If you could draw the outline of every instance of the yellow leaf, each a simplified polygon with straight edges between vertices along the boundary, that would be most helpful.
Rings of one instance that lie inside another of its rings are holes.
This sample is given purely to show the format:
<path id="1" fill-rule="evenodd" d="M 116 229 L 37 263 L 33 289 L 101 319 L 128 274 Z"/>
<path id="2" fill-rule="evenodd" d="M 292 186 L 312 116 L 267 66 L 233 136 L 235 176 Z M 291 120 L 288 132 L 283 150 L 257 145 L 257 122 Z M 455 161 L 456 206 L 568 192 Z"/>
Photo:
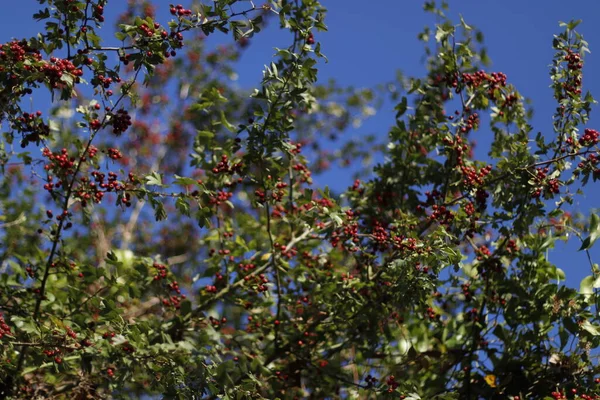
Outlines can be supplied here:
<path id="1" fill-rule="evenodd" d="M 271 253 L 266 253 L 261 256 L 261 261 L 266 261 L 271 257 Z"/>
<path id="2" fill-rule="evenodd" d="M 489 386 L 493 388 L 497 387 L 496 386 L 496 376 L 491 374 L 485 376 L 484 379 Z"/>

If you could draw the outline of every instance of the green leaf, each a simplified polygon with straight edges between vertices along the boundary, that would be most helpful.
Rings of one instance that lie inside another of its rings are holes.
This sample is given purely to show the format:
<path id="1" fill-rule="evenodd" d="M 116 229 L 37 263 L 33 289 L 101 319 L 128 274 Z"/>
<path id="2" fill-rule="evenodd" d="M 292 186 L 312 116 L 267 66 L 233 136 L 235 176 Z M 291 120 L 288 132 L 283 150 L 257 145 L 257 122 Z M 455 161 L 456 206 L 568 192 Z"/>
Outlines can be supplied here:
<path id="1" fill-rule="evenodd" d="M 175 174 L 174 177 L 175 178 L 173 183 L 179 185 L 185 186 L 189 185 L 193 185 L 197 184 L 197 181 L 194 179 L 187 177 L 182 177 Z"/>
<path id="2" fill-rule="evenodd" d="M 222 110 L 221 113 L 221 122 L 225 128 L 231 132 L 237 132 L 237 130 L 227 119 L 224 112 Z"/>
<path id="3" fill-rule="evenodd" d="M 176 199 L 176 208 L 183 214 L 187 216 L 191 215 L 190 214 L 190 207 L 188 203 L 184 198 L 180 197 Z"/>
<path id="4" fill-rule="evenodd" d="M 581 328 L 594 336 L 596 336 L 600 335 L 600 326 L 592 324 L 588 320 L 584 320 L 582 324 L 581 323 Z"/>
<path id="5" fill-rule="evenodd" d="M 600 217 L 595 213 L 591 215 L 590 225 L 589 226 L 590 236 L 583 240 L 582 246 L 580 247 L 579 251 L 586 250 L 592 247 L 595 242 L 600 236 Z"/>
<path id="6" fill-rule="evenodd" d="M 594 281 L 594 277 L 592 275 L 585 277 L 582 281 L 581 280 L 579 293 L 583 295 L 589 295 L 593 294 Z"/>
<path id="7" fill-rule="evenodd" d="M 163 186 L 162 182 L 162 178 L 161 175 L 157 172 L 153 172 L 145 177 L 146 182 L 148 185 Z"/>
<path id="8" fill-rule="evenodd" d="M 112 251 L 109 251 L 106 256 L 107 260 L 115 262 L 119 261 L 118 260 L 118 258 L 116 254 Z"/>
<path id="9" fill-rule="evenodd" d="M 472 27 L 467 24 L 466 23 L 464 20 L 462 15 L 460 15 L 460 19 L 462 27 L 466 30 L 472 30 Z"/>
<path id="10" fill-rule="evenodd" d="M 115 36 L 118 40 L 123 41 L 127 38 L 128 35 L 126 33 L 122 32 L 117 32 L 116 31 Z"/>
<path id="11" fill-rule="evenodd" d="M 200 138 L 207 139 L 211 139 L 215 136 L 214 132 L 209 131 L 205 130 L 198 130 L 196 136 Z"/>
<path id="12" fill-rule="evenodd" d="M 454 33 L 454 27 L 450 25 L 445 24 L 443 25 L 438 25 L 436 31 L 435 38 L 437 42 L 441 42 L 447 39 L 450 35 Z"/>
<path id="13" fill-rule="evenodd" d="M 163 204 L 159 202 L 157 202 L 155 208 L 155 217 L 156 221 L 158 221 L 166 219 L 167 215 L 165 210 Z"/>
<path id="14" fill-rule="evenodd" d="M 396 119 L 399 119 L 406 111 L 408 107 L 407 108 L 408 101 L 406 97 L 407 96 L 403 96 L 400 103 L 395 107 L 395 110 L 397 110 L 396 117 Z"/>

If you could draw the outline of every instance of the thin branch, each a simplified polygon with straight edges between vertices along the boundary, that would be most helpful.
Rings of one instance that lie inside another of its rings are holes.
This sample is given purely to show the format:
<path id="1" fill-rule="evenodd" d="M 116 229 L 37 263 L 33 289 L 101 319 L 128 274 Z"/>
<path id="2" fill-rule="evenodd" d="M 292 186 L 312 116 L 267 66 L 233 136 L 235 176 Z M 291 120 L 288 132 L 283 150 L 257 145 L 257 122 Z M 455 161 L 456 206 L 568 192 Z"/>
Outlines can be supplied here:
<path id="1" fill-rule="evenodd" d="M 46 263 L 44 272 L 32 316 L 33 321 L 39 324 L 39 317 L 41 310 L 41 304 L 45 297 L 45 290 L 53 263 L 56 256 L 61 235 L 63 229 L 67 218 L 61 218 L 56 229 L 52 243 L 51 250 Z M 90 136 L 78 160 L 67 189 L 63 204 L 63 211 L 68 210 L 69 204 L 78 175 L 87 157 L 86 157 L 94 139 L 101 128 L 106 125 L 108 113 L 106 113 L 103 118 L 99 127 L 95 131 L 91 131 Z M 132 80 L 114 104 L 110 111 L 112 112 L 126 96 L 129 90 L 136 81 L 141 70 L 137 70 Z M 27 347 L 22 347 L 17 364 L 15 375 L 20 376 L 27 353 Z M 14 389 L 13 387 L 9 391 Z"/>
<path id="2" fill-rule="evenodd" d="M 235 282 L 227 286 L 197 307 L 195 312 L 199 312 L 222 298 L 234 289 L 246 283 L 246 281 L 243 277 Z M 289 251 L 294 245 L 304 239 L 314 231 L 312 229 L 308 229 L 302 234 L 288 243 L 285 249 L 285 252 Z M 262 273 L 266 270 L 271 266 L 271 259 L 264 264 L 244 277 L 253 277 L 258 275 Z"/>

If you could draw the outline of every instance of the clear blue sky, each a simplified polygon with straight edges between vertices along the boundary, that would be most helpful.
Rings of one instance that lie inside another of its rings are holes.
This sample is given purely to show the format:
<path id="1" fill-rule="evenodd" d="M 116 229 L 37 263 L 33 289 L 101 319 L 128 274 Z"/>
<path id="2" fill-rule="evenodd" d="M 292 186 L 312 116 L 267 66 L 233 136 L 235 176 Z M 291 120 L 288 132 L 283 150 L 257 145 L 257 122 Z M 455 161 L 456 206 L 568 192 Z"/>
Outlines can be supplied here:
<path id="1" fill-rule="evenodd" d="M 482 29 L 492 62 L 491 70 L 504 72 L 521 93 L 532 100 L 535 113 L 533 122 L 534 131 L 551 132 L 551 116 L 556 106 L 553 101 L 548 72 L 553 53 L 551 46 L 553 35 L 559 32 L 558 22 L 581 18 L 583 22 L 578 29 L 589 43 L 592 53 L 587 56 L 584 71 L 584 87 L 600 98 L 600 33 L 597 27 L 600 21 L 600 0 L 582 0 L 575 2 L 565 2 L 561 0 L 507 0 L 501 1 L 450 0 L 450 13 L 458 22 L 458 13 L 462 14 L 466 22 Z M 321 0 L 329 10 L 327 21 L 329 32 L 317 34 L 316 39 L 322 42 L 322 49 L 329 59 L 329 63 L 321 65 L 319 75 L 322 82 L 334 77 L 339 83 L 358 87 L 371 86 L 393 79 L 398 68 L 408 75 L 423 75 L 422 47 L 415 36 L 424 26 L 433 22 L 432 16 L 423 13 L 421 0 Z M 274 29 L 268 29 L 253 40 L 253 48 L 245 54 L 240 65 L 240 85 L 251 88 L 259 82 L 263 65 L 269 62 L 274 46 L 285 46 L 289 41 Z M 32 36 L 44 28 L 30 17 L 39 6 L 36 0 L 21 0 L 10 4 L 0 15 L 0 41 L 5 42 L 14 37 L 20 38 Z M 568 282 L 573 285 L 589 273 L 585 254 L 576 252 L 578 243 L 565 247 L 560 247 L 551 253 L 551 259 L 567 272 Z M 390 105 L 350 134 L 374 133 L 383 138 L 394 120 Z M 582 211 L 599 206 L 600 183 L 588 187 L 586 197 L 575 207 Z M 124 6 L 126 0 L 110 0 L 106 8 L 107 21 L 114 21 L 114 17 Z M 350 184 L 349 177 L 335 172 L 326 176 L 321 183 L 345 182 L 342 187 Z M 594 110 L 589 127 L 600 129 L 600 118 L 596 117 Z M 163 12 L 168 11 L 169 0 L 159 0 L 155 2 Z M 474 137 L 483 144 L 486 130 L 482 128 Z M 597 263 L 600 259 L 599 242 L 593 252 Z M 159 21 L 166 22 L 167 15 L 159 12 Z M 224 40 L 215 35 L 213 40 Z M 112 27 L 107 23 L 107 31 Z"/>

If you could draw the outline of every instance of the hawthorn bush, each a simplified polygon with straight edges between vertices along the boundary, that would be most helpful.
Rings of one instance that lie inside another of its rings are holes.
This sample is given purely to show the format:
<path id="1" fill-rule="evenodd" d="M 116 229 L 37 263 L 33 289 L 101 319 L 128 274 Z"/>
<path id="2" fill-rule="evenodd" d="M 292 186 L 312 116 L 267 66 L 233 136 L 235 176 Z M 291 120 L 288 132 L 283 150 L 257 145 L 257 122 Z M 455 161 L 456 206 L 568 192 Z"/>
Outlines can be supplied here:
<path id="1" fill-rule="evenodd" d="M 458 399 L 600 399 L 598 294 L 600 270 L 588 251 L 600 235 L 600 218 L 588 209 L 578 217 L 572 204 L 600 177 L 598 131 L 587 125 L 593 98 L 582 90 L 583 57 L 588 45 L 575 30 L 577 22 L 565 23 L 553 42 L 555 54 L 549 73 L 556 103 L 552 132 L 535 135 L 524 100 L 504 73 L 489 69 L 481 32 L 461 21 L 457 25 L 444 16 L 445 5 L 425 1 L 425 10 L 437 15 L 438 25 L 421 33 L 427 56 L 425 77 L 398 79 L 392 97 L 398 112 L 388 135 L 355 142 L 342 138 L 354 119 L 367 114 L 390 94 L 381 88 L 361 90 L 316 82 L 321 49 L 317 34 L 326 29 L 324 8 L 317 0 L 275 0 L 259 6 L 249 1 L 219 0 L 158 7 L 146 0 L 130 0 L 119 21 L 104 21 L 108 0 L 42 0 L 34 17 L 44 24 L 40 35 L 0 45 L 1 182 L 0 389 L 3 398 L 93 399 L 98 398 L 242 399 L 351 398 Z M 236 62 L 266 24 L 278 25 L 290 44 L 268 61 L 259 87 L 249 92 L 234 85 Z M 577 289 L 564 285 L 565 273 L 549 260 L 547 250 L 570 236 L 588 255 L 590 272 Z M 375 155 L 386 156 L 340 194 L 319 186 L 316 176 L 333 163 L 349 164 Z M 473 136 L 493 136 L 486 157 L 474 159 Z M 51 94 L 52 102 L 46 111 L 31 111 L 30 101 Z M 326 152 L 332 145 L 341 148 L 340 156 Z M 116 37 L 104 34 L 116 23 Z"/>

